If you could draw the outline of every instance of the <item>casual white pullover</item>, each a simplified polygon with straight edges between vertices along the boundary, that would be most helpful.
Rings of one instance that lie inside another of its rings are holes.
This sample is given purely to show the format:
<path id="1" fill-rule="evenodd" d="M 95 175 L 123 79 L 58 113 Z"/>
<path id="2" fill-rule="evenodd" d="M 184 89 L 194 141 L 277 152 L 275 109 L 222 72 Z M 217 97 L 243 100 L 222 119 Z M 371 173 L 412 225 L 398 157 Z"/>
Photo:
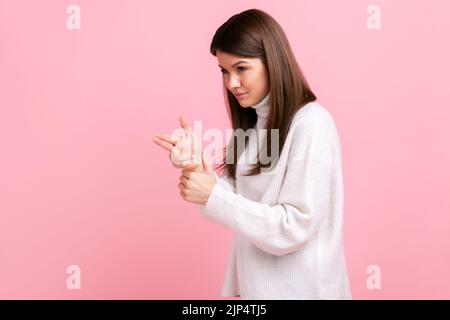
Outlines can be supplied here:
<path id="1" fill-rule="evenodd" d="M 239 296 L 243 299 L 352 299 L 343 246 L 343 209 L 344 199 L 340 144 L 338 133 L 332 115 L 316 100 L 305 105 L 296 113 L 290 126 L 285 144 L 273 169 L 276 173 L 267 172 L 254 176 L 242 176 L 251 166 L 249 160 L 256 160 L 256 152 L 252 158 L 242 158 L 246 153 L 242 154 L 237 166 L 236 181 L 227 174 L 223 175 L 214 186 L 206 204 L 199 206 L 202 215 L 233 231 L 235 235 L 220 296 Z M 269 107 L 269 94 L 254 107 L 258 116 L 255 128 L 266 128 Z M 249 138 L 249 145 L 258 143 L 255 134 Z"/>

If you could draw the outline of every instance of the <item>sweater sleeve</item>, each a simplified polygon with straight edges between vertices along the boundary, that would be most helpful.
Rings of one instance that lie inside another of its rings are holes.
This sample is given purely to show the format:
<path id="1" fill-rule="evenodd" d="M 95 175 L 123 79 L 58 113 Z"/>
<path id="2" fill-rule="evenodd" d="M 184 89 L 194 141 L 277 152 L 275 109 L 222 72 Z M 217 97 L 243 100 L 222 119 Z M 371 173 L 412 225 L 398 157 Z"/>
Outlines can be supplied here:
<path id="1" fill-rule="evenodd" d="M 295 141 L 297 145 L 302 144 L 307 149 L 303 157 L 289 153 L 289 158 L 283 183 L 280 191 L 278 204 L 270 205 L 250 200 L 228 189 L 219 182 L 214 186 L 207 202 L 201 212 L 208 218 L 220 224 L 241 234 L 256 246 L 266 252 L 278 256 L 289 254 L 302 248 L 306 243 L 318 230 L 325 216 L 331 211 L 335 201 L 335 167 L 331 162 L 317 158 L 315 152 L 316 147 L 324 148 L 323 146 L 314 142 L 314 135 L 306 134 L 300 139 L 309 141 Z"/>
<path id="2" fill-rule="evenodd" d="M 214 174 L 217 180 L 217 183 L 221 183 L 219 184 L 224 187 L 224 188 L 233 192 L 236 192 L 235 180 L 228 175 L 229 174 L 226 174 L 221 177 L 219 177 L 214 171 Z"/>
<path id="3" fill-rule="evenodd" d="M 220 185 L 223 189 L 231 192 L 236 193 L 236 189 L 235 180 L 232 178 L 226 173 L 220 177 L 218 176 L 216 172 L 214 172 L 214 176 L 216 177 L 217 181 L 216 185 Z M 198 205 L 199 209 L 202 214 L 206 215 L 205 213 L 206 205 Z"/>

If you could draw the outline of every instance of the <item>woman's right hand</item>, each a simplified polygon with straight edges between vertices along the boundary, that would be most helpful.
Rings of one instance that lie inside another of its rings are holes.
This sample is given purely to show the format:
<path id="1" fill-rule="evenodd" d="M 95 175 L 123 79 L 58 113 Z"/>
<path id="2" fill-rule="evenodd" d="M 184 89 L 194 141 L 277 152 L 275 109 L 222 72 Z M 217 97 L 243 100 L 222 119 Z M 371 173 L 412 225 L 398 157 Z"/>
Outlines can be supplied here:
<path id="1" fill-rule="evenodd" d="M 201 163 L 195 163 L 195 159 L 200 159 L 195 157 L 197 152 L 197 156 L 201 155 L 201 145 L 199 141 L 197 145 L 199 150 L 194 150 L 194 142 L 196 138 L 193 131 L 185 117 L 181 116 L 179 119 L 180 123 L 186 134 L 184 137 L 176 137 L 165 134 L 156 134 L 153 139 L 153 141 L 165 149 L 169 151 L 169 157 L 174 167 L 181 169 L 193 170 L 198 171 L 203 171 L 203 167 Z"/>

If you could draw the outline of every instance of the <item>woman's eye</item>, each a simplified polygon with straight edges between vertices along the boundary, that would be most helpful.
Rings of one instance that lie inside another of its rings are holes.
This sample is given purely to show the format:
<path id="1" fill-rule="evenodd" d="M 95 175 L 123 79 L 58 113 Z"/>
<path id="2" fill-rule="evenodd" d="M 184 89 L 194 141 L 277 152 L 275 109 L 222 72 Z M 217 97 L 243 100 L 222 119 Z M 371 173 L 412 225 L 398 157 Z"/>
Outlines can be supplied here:
<path id="1" fill-rule="evenodd" d="M 243 71 L 247 68 L 243 67 L 237 67 L 238 70 L 241 70 Z M 222 74 L 228 73 L 227 72 L 225 69 L 221 69 Z"/>

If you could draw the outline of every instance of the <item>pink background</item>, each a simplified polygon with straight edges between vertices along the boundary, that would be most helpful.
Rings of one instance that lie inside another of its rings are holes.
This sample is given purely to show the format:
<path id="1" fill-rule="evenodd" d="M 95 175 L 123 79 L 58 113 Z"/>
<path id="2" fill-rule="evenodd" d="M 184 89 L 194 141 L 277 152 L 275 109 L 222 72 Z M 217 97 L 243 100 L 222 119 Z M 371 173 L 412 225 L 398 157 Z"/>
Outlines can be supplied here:
<path id="1" fill-rule="evenodd" d="M 203 218 L 195 206 L 179 197 L 177 185 L 179 173 L 168 161 L 168 153 L 151 142 L 155 132 L 170 132 L 178 127 L 178 116 L 183 113 L 192 121 L 203 120 L 203 128 L 228 128 L 217 59 L 208 52 L 214 31 L 232 15 L 251 8 L 259 8 L 271 14 L 284 28 L 302 69 L 322 104 L 332 113 L 338 128 L 342 145 L 345 194 L 345 250 L 354 299 L 450 299 L 450 278 L 448 272 L 450 261 L 450 39 L 449 0 L 437 0 L 253 1 L 40 1 L 0 0 L 0 7 L 0 298 L 37 299 L 218 299 L 232 240 L 232 232 Z M 381 30 L 366 29 L 367 7 L 375 3 L 381 7 Z M 66 7 L 73 3 L 81 7 L 81 30 L 68 30 Z M 73 264 L 81 267 L 81 290 L 68 290 L 66 267 Z M 370 264 L 381 267 L 381 290 L 369 290 L 366 284 Z"/>

